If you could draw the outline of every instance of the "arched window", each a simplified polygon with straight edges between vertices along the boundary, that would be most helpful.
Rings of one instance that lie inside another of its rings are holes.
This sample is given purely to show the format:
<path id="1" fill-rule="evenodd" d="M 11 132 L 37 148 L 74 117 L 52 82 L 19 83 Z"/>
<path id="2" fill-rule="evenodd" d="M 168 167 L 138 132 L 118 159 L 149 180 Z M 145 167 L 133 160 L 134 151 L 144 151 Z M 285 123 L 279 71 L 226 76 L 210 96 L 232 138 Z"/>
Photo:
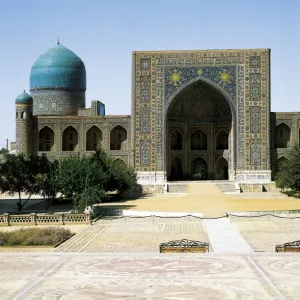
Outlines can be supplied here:
<path id="1" fill-rule="evenodd" d="M 290 147 L 291 130 L 289 126 L 284 123 L 282 123 L 275 128 L 274 137 L 274 148 L 286 148 Z"/>
<path id="2" fill-rule="evenodd" d="M 111 130 L 110 137 L 110 150 L 128 150 L 126 149 L 127 143 L 127 130 L 122 127 L 118 125 Z"/>
<path id="3" fill-rule="evenodd" d="M 171 150 L 182 150 L 182 137 L 181 133 L 177 130 L 174 130 L 171 135 Z"/>
<path id="4" fill-rule="evenodd" d="M 102 148 L 102 132 L 97 126 L 93 126 L 87 131 L 86 138 L 86 151 L 89 151 L 98 150 Z"/>
<path id="5" fill-rule="evenodd" d="M 74 127 L 70 126 L 63 131 L 62 140 L 63 141 L 62 146 L 62 151 L 74 151 L 78 150 L 78 133 L 76 129 Z"/>
<path id="6" fill-rule="evenodd" d="M 217 133 L 216 138 L 216 150 L 224 150 L 228 149 L 228 134 L 223 130 L 221 130 Z"/>
<path id="7" fill-rule="evenodd" d="M 198 130 L 194 132 L 191 137 L 191 150 L 207 150 L 207 136 L 203 131 L 199 130 Z"/>
<path id="8" fill-rule="evenodd" d="M 39 131 L 39 151 L 43 151 L 47 152 L 50 151 L 54 151 L 54 131 L 50 128 L 47 126 L 44 127 L 44 128 Z"/>

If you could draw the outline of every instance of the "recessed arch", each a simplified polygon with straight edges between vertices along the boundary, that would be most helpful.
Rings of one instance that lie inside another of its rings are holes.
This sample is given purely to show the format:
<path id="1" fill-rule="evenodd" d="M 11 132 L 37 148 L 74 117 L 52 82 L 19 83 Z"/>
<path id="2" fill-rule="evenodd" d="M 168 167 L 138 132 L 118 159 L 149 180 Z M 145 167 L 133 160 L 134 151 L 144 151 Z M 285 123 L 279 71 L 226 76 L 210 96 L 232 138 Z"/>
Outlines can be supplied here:
<path id="1" fill-rule="evenodd" d="M 214 179 L 221 180 L 228 180 L 228 161 L 223 157 L 221 157 L 217 160 L 216 165 L 216 178 Z"/>
<path id="2" fill-rule="evenodd" d="M 179 181 L 183 179 L 182 161 L 181 160 L 178 156 L 174 156 L 171 162 L 171 165 L 170 176 L 169 180 L 174 181 Z"/>
<path id="3" fill-rule="evenodd" d="M 191 164 L 191 171 L 192 169 L 191 178 L 193 180 L 206 180 L 208 175 L 208 168 L 206 160 L 201 157 L 198 157 L 194 159 Z"/>
<path id="4" fill-rule="evenodd" d="M 182 85 L 166 100 L 164 107 L 164 127 L 165 133 L 163 142 L 164 148 L 164 167 L 167 173 L 167 177 L 169 177 L 171 158 L 175 153 L 171 153 L 170 138 L 171 133 L 170 128 L 177 126 L 183 129 L 183 155 L 187 157 L 191 155 L 187 151 L 193 151 L 194 155 L 198 151 L 207 151 L 209 156 L 208 159 L 206 175 L 208 179 L 215 179 L 215 165 L 214 158 L 217 153 L 213 154 L 217 147 L 216 142 L 216 134 L 224 133 L 224 146 L 218 147 L 223 150 L 229 150 L 228 167 L 231 179 L 236 168 L 237 158 L 236 146 L 237 142 L 236 109 L 235 99 L 230 96 L 222 87 L 208 79 L 199 76 Z M 192 135 L 200 129 L 206 136 L 206 147 L 194 144 L 196 143 L 196 137 Z M 192 166 L 188 164 L 188 160 L 183 160 L 183 169 L 184 179 L 188 179 L 192 177 Z M 192 101 L 193 104 L 188 107 L 188 100 L 196 94 L 204 93 L 204 97 L 196 97 L 201 103 L 197 102 L 193 105 L 195 101 Z M 175 107 L 180 114 L 180 112 L 191 111 L 186 117 L 179 116 L 180 121 L 175 113 Z M 202 118 L 204 109 L 211 105 L 212 109 L 205 110 L 210 113 L 207 118 Z M 226 130 L 219 132 L 221 124 Z M 181 123 L 184 118 L 187 126 Z M 208 101 L 205 100 L 206 95 L 208 95 Z M 178 103 L 182 100 L 182 105 Z M 206 125 L 211 123 L 211 127 Z"/>
<path id="5" fill-rule="evenodd" d="M 50 151 L 54 151 L 54 147 L 55 139 L 54 141 L 55 135 L 54 137 L 54 132 L 50 127 L 46 126 L 44 126 L 39 132 L 39 151 L 43 151 L 46 152 Z"/>
<path id="6" fill-rule="evenodd" d="M 110 150 L 127 150 L 127 130 L 123 127 L 119 125 L 117 125 L 111 130 L 110 135 Z"/>
<path id="7" fill-rule="evenodd" d="M 216 134 L 216 150 L 227 150 L 228 148 L 228 144 L 229 136 L 227 132 L 223 129 L 220 129 Z"/>
<path id="8" fill-rule="evenodd" d="M 86 133 L 86 151 L 90 151 L 99 150 L 102 148 L 102 131 L 96 126 L 94 125 L 88 129 Z"/>
<path id="9" fill-rule="evenodd" d="M 182 150 L 182 133 L 177 129 L 176 129 L 172 131 L 171 136 L 171 150 Z"/>
<path id="10" fill-rule="evenodd" d="M 199 129 L 198 129 L 192 133 L 191 138 L 191 150 L 207 150 L 207 136 L 205 132 Z"/>
<path id="11" fill-rule="evenodd" d="M 62 151 L 78 151 L 78 146 L 79 148 L 78 141 L 78 132 L 73 126 L 69 126 L 63 131 L 62 138 Z"/>
<path id="12" fill-rule="evenodd" d="M 274 136 L 274 148 L 286 148 L 290 147 L 291 135 L 291 128 L 285 123 L 283 122 L 281 123 L 275 127 Z"/>

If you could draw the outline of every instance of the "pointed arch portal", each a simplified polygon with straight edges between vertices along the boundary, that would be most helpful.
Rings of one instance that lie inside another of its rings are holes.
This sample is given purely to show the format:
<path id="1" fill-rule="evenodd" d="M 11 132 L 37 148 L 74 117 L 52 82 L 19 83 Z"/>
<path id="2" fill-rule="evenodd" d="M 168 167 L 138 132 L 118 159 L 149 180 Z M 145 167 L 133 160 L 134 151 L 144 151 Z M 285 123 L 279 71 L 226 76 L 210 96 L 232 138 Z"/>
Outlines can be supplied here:
<path id="1" fill-rule="evenodd" d="M 218 89 L 208 83 L 201 80 L 197 80 L 192 82 L 180 91 L 167 103 L 166 118 L 166 153 L 167 175 L 168 180 L 178 180 L 178 174 L 180 169 L 180 175 L 183 180 L 228 180 L 228 175 L 229 171 L 234 169 L 234 149 L 235 115 L 235 111 L 231 100 Z M 223 156 L 230 158 L 227 160 Z M 216 157 L 222 157 L 217 160 Z"/>

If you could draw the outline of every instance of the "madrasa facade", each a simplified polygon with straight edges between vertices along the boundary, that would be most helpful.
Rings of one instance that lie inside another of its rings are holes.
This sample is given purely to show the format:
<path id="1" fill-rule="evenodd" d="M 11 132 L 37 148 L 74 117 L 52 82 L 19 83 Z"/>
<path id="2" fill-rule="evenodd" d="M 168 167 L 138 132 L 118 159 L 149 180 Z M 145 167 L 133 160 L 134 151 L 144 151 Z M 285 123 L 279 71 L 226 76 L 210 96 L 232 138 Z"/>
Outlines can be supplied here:
<path id="1" fill-rule="evenodd" d="M 16 99 L 16 151 L 28 154 L 47 155 L 48 159 L 62 158 L 72 154 L 87 155 L 97 149 L 101 149 L 118 161 L 134 167 L 137 173 L 138 181 L 145 192 L 163 192 L 167 183 L 173 181 L 208 180 L 229 180 L 244 184 L 268 184 L 274 179 L 280 163 L 295 144 L 299 144 L 300 113 L 270 113 L 270 49 L 221 50 L 169 51 L 150 51 L 132 52 L 132 92 L 131 115 L 106 115 L 104 103 L 93 99 L 90 107 L 86 108 L 86 72 L 84 63 L 76 54 L 58 43 L 38 57 L 32 66 L 30 76 L 30 93 L 23 92 Z"/>

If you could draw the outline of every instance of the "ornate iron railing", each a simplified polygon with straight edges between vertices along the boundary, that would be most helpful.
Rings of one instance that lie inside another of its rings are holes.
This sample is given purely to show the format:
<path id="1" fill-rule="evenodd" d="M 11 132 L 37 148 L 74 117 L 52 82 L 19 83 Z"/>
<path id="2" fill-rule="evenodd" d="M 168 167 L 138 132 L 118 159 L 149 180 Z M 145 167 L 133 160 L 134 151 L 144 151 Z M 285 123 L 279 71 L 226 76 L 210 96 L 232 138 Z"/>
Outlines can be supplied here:
<path id="1" fill-rule="evenodd" d="M 300 252 L 300 240 L 296 241 L 290 242 L 284 244 L 278 245 L 275 247 L 275 251 L 278 252 Z"/>
<path id="2" fill-rule="evenodd" d="M 209 252 L 209 243 L 184 239 L 181 240 L 171 241 L 163 243 L 160 244 L 160 253 L 165 253 L 170 252 L 168 253 L 175 252 L 196 252 L 205 253 Z"/>

